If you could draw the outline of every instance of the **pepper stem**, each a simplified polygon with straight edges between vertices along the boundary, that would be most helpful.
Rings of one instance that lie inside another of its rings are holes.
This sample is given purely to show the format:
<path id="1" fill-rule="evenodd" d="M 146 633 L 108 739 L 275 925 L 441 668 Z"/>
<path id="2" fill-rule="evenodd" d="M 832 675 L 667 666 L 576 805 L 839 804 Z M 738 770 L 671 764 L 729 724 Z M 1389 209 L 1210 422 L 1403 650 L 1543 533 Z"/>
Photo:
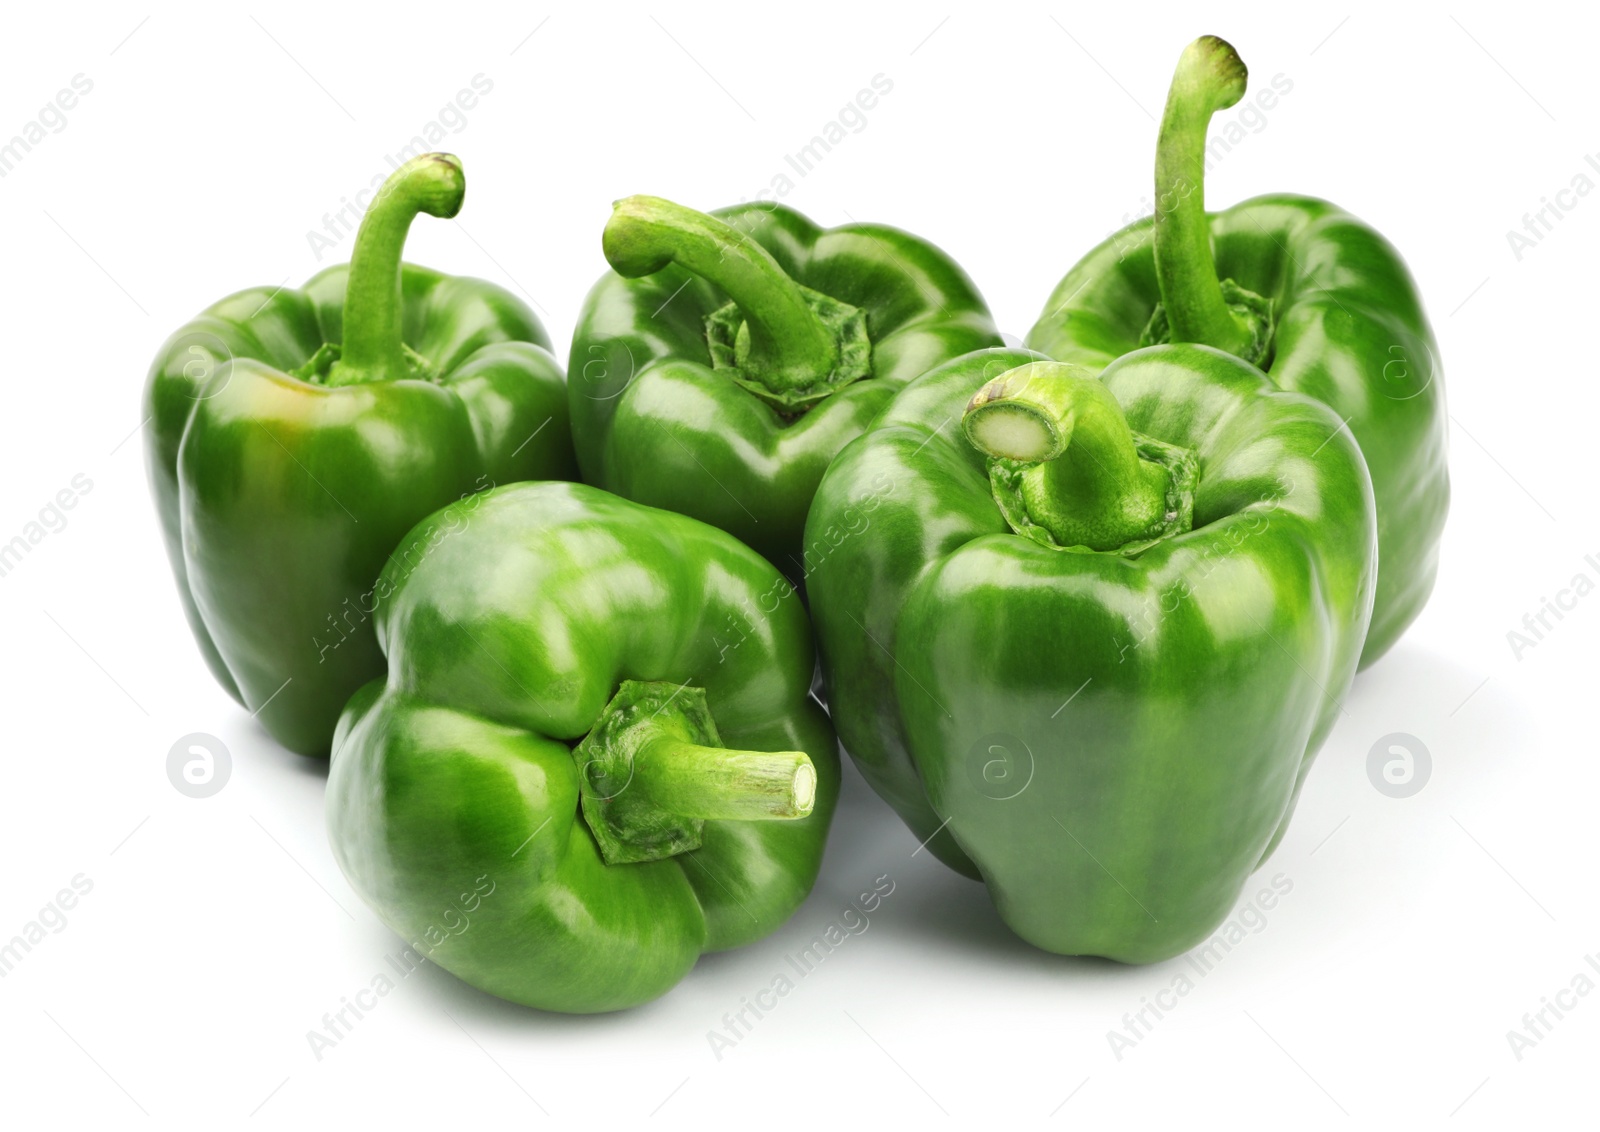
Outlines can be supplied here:
<path id="1" fill-rule="evenodd" d="M 1218 278 L 1203 197 L 1207 131 L 1212 114 L 1235 105 L 1246 91 L 1248 72 L 1232 45 L 1214 36 L 1203 36 L 1185 47 L 1173 78 L 1159 132 L 1155 171 L 1154 255 L 1169 341 L 1207 344 L 1255 363 L 1261 361 L 1270 338 L 1270 307 L 1263 313 L 1264 300 Z M 1260 326 L 1264 313 L 1268 326 Z"/>
<path id="2" fill-rule="evenodd" d="M 384 182 L 360 224 L 350 264 L 343 317 L 343 341 L 339 359 L 329 369 L 326 385 L 339 386 L 405 378 L 412 374 L 402 339 L 401 255 L 411 222 L 419 212 L 448 219 L 459 213 L 466 188 L 460 160 L 451 154 L 429 153 L 409 160 Z"/>
<path id="3" fill-rule="evenodd" d="M 578 767 L 582 812 L 604 860 L 610 865 L 657 860 L 699 848 L 704 820 L 790 820 L 811 814 L 817 783 L 815 768 L 804 751 L 735 751 L 723 748 L 702 689 L 661 682 L 624 681 L 591 730 L 573 752 Z"/>
<path id="4" fill-rule="evenodd" d="M 841 349 L 838 332 L 819 314 L 804 288 L 791 279 L 766 249 L 724 221 L 657 197 L 637 195 L 617 201 L 602 236 L 603 251 L 612 268 L 627 279 L 650 275 L 674 263 L 725 291 L 742 315 L 743 328 L 738 345 L 738 369 L 753 383 L 777 397 L 811 388 L 840 369 Z"/>
<path id="5" fill-rule="evenodd" d="M 804 752 L 748 752 L 695 744 L 664 735 L 648 741 L 636 756 L 633 779 L 628 788 L 643 791 L 657 806 L 688 819 L 731 820 L 790 819 L 810 814 L 816 791 L 816 771 Z"/>
<path id="6" fill-rule="evenodd" d="M 1059 546 L 1111 551 L 1161 533 L 1170 517 L 1168 503 L 1171 476 L 1163 465 L 1140 458 L 1132 432 L 1119 405 L 1091 368 L 1067 363 L 1034 362 L 1012 369 L 987 383 L 970 401 L 963 417 L 962 428 L 972 446 L 993 459 L 1029 464 L 1021 473 L 1023 502 L 1030 520 L 1047 530 Z"/>

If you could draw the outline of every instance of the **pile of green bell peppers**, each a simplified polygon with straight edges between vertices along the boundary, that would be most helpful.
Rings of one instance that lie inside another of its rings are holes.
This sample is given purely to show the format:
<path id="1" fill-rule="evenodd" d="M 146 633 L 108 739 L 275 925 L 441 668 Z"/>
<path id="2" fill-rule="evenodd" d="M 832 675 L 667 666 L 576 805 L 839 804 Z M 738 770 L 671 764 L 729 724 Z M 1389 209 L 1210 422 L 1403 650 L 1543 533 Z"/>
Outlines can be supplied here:
<path id="1" fill-rule="evenodd" d="M 747 945 L 778 929 L 813 888 L 840 786 L 838 746 L 937 858 L 987 885 L 1001 919 L 1044 950 L 1147 964 L 1205 941 L 1278 841 L 1357 670 L 1389 649 L 1428 600 L 1448 501 L 1443 387 L 1436 345 L 1406 264 L 1378 232 L 1327 201 L 1278 193 L 1208 214 L 1203 184 L 1209 118 L 1244 96 L 1248 73 L 1230 44 L 1205 36 L 1182 52 L 1158 134 L 1154 214 L 1119 231 L 1066 272 L 1023 346 L 1005 347 L 977 287 L 951 258 L 926 240 L 878 223 L 824 229 L 788 207 L 758 202 L 702 213 L 654 196 L 618 200 L 600 238 L 609 268 L 582 305 L 565 374 L 537 317 L 502 287 L 401 261 L 416 216 L 455 217 L 466 193 L 460 160 L 429 153 L 396 170 L 365 214 L 350 260 L 293 289 L 256 287 L 218 301 L 168 338 L 149 370 L 144 405 L 148 475 L 180 598 L 201 653 L 220 685 L 289 750 L 331 758 L 326 813 L 333 854 L 353 889 L 418 951 L 477 988 L 540 1009 L 584 1013 L 623 1009 L 665 994 L 707 952 Z"/>

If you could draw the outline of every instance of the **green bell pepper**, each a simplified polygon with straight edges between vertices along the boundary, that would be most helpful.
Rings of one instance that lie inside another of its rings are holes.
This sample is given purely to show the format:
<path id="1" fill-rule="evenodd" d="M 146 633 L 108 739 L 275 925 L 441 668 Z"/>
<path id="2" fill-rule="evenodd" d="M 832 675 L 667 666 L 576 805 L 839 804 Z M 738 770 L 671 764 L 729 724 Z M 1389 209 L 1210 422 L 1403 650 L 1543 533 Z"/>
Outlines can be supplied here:
<path id="1" fill-rule="evenodd" d="M 806 569 L 800 537 L 811 497 L 830 459 L 863 429 L 907 381 L 953 356 L 1001 342 L 982 298 L 963 271 L 938 248 L 896 229 L 864 223 L 823 230 L 798 213 L 777 204 L 750 203 L 705 215 L 657 198 L 636 196 L 618 202 L 603 234 L 603 250 L 613 269 L 593 287 L 580 313 L 570 356 L 569 398 L 574 440 L 585 480 L 632 499 L 691 515 L 737 535 L 794 578 Z"/>
<path id="2" fill-rule="evenodd" d="M 945 364 L 908 386 L 867 433 L 846 448 L 822 479 L 806 536 L 833 548 L 808 579 L 829 707 L 841 739 L 870 784 L 945 863 L 986 882 L 1000 915 L 1022 937 L 1046 950 L 1150 963 L 1199 943 L 1227 916 L 1247 878 L 1281 838 L 1309 762 L 1341 710 L 1368 627 L 1378 560 L 1370 476 L 1355 444 L 1328 406 L 1281 390 L 1254 366 L 1210 347 L 1181 344 L 1140 349 L 1095 372 L 1019 348 L 978 352 Z"/>
<path id="3" fill-rule="evenodd" d="M 1281 194 L 1258 197 L 1208 216 L 1203 202 L 1207 125 L 1214 112 L 1234 105 L 1246 91 L 1247 70 L 1230 44 L 1205 36 L 1188 46 L 1179 61 L 1160 128 L 1155 177 L 1156 213 L 1116 233 L 1082 259 L 1059 283 L 1026 344 L 1057 359 L 1098 368 L 1139 346 L 1164 341 L 1205 343 L 1261 365 L 1280 389 L 1305 393 L 1331 406 L 1355 437 L 1368 464 L 1377 501 L 1380 565 L 1375 608 L 1361 663 L 1366 666 L 1383 654 L 1422 610 L 1432 589 L 1449 498 L 1445 398 L 1436 344 L 1412 279 L 1400 255 L 1377 231 L 1325 200 Z"/>
<path id="4" fill-rule="evenodd" d="M 455 157 L 432 153 L 410 161 L 388 178 L 361 223 L 350 265 L 325 269 L 299 290 L 263 287 L 241 291 L 213 305 L 166 340 L 151 368 L 144 398 L 147 469 L 170 560 L 191 628 L 217 680 L 284 745 L 303 754 L 326 754 L 339 714 L 352 692 L 384 670 L 372 628 L 372 587 L 389 553 L 416 522 L 454 499 L 499 483 L 538 478 L 575 478 L 563 376 L 538 319 L 520 300 L 496 285 L 400 263 L 404 239 L 416 213 L 452 218 L 462 205 L 465 179 Z"/>
<path id="5" fill-rule="evenodd" d="M 793 912 L 814 884 L 839 786 L 838 755 L 828 718 L 810 694 L 814 657 L 807 618 L 793 587 L 755 553 L 716 528 L 578 484 L 515 484 L 452 504 L 421 524 L 397 549 L 379 581 L 378 637 L 388 656 L 388 674 L 354 695 L 338 728 L 328 784 L 328 822 L 334 853 L 349 882 L 386 923 L 432 960 L 476 987 L 526 1005 L 574 1014 L 618 1010 L 658 997 L 681 979 L 703 952 L 737 947 L 769 934 Z"/>

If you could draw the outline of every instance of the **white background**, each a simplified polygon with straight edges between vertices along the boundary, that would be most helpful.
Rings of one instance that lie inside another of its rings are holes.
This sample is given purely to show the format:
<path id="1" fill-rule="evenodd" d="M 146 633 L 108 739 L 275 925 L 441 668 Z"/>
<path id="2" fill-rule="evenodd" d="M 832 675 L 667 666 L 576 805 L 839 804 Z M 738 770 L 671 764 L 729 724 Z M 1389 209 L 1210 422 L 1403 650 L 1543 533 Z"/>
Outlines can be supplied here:
<path id="1" fill-rule="evenodd" d="M 1518 1061 L 1506 1037 L 1598 954 L 1595 686 L 1600 597 L 1588 596 L 1519 660 L 1506 634 L 1581 573 L 1600 581 L 1592 447 L 1599 401 L 1592 349 L 1600 194 L 1582 198 L 1519 262 L 1506 234 L 1581 173 L 1600 144 L 1590 24 L 1573 8 L 1098 4 L 877 11 L 819 3 L 711 8 L 378 7 L 363 15 L 282 1 L 247 12 L 34 5 L 9 13 L 0 83 L 0 138 L 18 130 L 80 72 L 94 88 L 0 184 L 0 318 L 8 330 L 0 439 L 0 542 L 10 539 L 80 472 L 93 482 L 68 519 L 0 582 L 6 753 L 0 804 L 0 940 L 20 931 L 80 872 L 94 888 L 0 983 L 0 1122 L 267 1126 L 662 1123 L 695 1126 L 1037 1122 L 1137 1128 L 1173 1118 L 1318 1126 L 1354 1119 L 1490 1127 L 1593 1111 L 1600 992 L 1580 1004 Z M 348 253 L 348 240 L 318 263 L 305 237 L 479 73 L 494 85 L 442 147 L 462 155 L 470 187 L 459 223 L 418 219 L 407 258 L 512 286 L 537 307 L 563 355 L 580 301 L 603 266 L 598 237 L 613 198 L 646 191 L 705 209 L 754 197 L 877 73 L 894 89 L 784 200 L 825 224 L 887 220 L 940 243 L 972 272 L 1008 333 L 1024 335 L 1059 275 L 1149 195 L 1155 122 L 1180 48 L 1207 31 L 1235 42 L 1259 87 L 1281 72 L 1294 88 L 1209 177 L 1212 207 L 1277 189 L 1331 197 L 1385 232 L 1409 258 L 1441 340 L 1452 423 L 1453 504 L 1433 603 L 1395 650 L 1357 681 L 1268 875 L 1283 872 L 1294 887 L 1254 933 L 1118 1061 L 1106 1036 L 1186 967 L 1129 968 L 1044 955 L 1010 936 L 979 887 L 939 867 L 851 772 L 815 895 L 763 944 L 706 960 L 664 1000 L 621 1015 L 571 1019 L 508 1006 L 427 967 L 408 978 L 319 1062 L 305 1038 L 400 946 L 343 882 L 325 843 L 321 767 L 280 750 L 211 681 L 183 623 L 143 478 L 138 399 L 149 359 L 167 333 L 214 299 L 249 284 L 294 284 Z M 881 874 L 896 886 L 872 919 L 719 1061 L 705 1036 Z M 232 781 L 213 799 L 182 797 L 164 773 L 168 748 L 191 731 L 220 736 L 235 760 Z M 1392 732 L 1413 734 L 1432 752 L 1432 779 L 1411 799 L 1386 798 L 1367 778 L 1368 750 Z"/>

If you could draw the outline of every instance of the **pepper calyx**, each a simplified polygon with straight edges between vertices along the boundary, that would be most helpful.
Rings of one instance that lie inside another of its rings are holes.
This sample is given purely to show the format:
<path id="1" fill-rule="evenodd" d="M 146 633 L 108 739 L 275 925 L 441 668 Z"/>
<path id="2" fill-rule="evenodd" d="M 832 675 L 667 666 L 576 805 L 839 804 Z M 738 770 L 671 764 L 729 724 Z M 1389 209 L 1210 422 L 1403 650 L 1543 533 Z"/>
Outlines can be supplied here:
<path id="1" fill-rule="evenodd" d="M 815 768 L 804 751 L 768 752 L 724 749 L 703 689 L 670 683 L 624 680 L 588 734 L 572 749 L 579 782 L 581 813 L 606 865 L 661 860 L 700 848 L 705 820 L 780 820 L 806 817 L 814 806 L 817 781 Z"/>
<path id="2" fill-rule="evenodd" d="M 706 338 L 713 368 L 784 415 L 797 415 L 853 382 L 872 376 L 872 348 L 865 311 L 801 285 L 799 289 L 806 305 L 834 337 L 838 345 L 837 362 L 829 372 L 807 379 L 803 374 L 763 373 L 758 360 L 751 357 L 749 325 L 737 302 L 729 302 L 706 317 Z"/>
<path id="3" fill-rule="evenodd" d="M 1269 367 L 1274 343 L 1275 317 L 1275 301 L 1242 287 L 1229 277 L 1219 282 L 1223 303 L 1239 323 L 1248 330 L 1248 340 L 1235 351 L 1236 356 L 1263 369 Z M 1140 336 L 1139 347 L 1173 342 L 1172 331 L 1165 304 L 1158 303 Z"/>

